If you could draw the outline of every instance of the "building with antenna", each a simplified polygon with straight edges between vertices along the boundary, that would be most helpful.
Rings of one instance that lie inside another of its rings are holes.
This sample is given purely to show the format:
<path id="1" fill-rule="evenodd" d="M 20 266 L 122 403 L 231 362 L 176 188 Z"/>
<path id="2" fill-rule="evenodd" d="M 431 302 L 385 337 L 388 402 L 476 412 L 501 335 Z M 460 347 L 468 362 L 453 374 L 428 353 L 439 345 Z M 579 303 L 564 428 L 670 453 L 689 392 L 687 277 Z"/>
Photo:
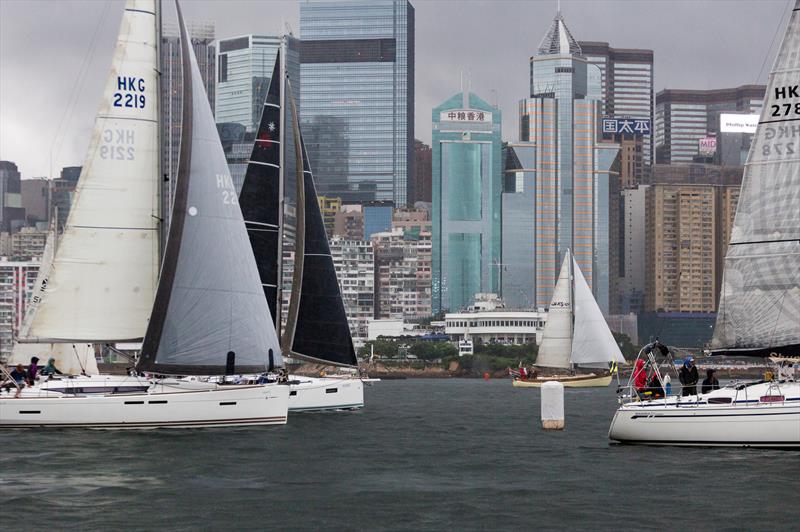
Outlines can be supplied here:
<path id="1" fill-rule="evenodd" d="M 535 186 L 535 193 L 531 196 L 534 230 L 527 238 L 533 238 L 529 260 L 535 264 L 535 278 L 531 280 L 534 307 L 548 306 L 566 250 L 571 250 L 587 280 L 601 309 L 607 314 L 612 281 L 611 273 L 617 270 L 614 254 L 616 231 L 610 231 L 619 203 L 619 144 L 603 142 L 600 127 L 602 112 L 601 74 L 582 54 L 581 46 L 571 35 L 559 11 L 541 42 L 536 54 L 530 58 L 530 96 L 520 101 L 520 141 L 536 145 L 533 166 L 525 169 L 536 173 L 535 183 L 528 180 L 527 186 Z M 520 189 L 514 188 L 516 194 L 526 194 L 524 178 Z"/>

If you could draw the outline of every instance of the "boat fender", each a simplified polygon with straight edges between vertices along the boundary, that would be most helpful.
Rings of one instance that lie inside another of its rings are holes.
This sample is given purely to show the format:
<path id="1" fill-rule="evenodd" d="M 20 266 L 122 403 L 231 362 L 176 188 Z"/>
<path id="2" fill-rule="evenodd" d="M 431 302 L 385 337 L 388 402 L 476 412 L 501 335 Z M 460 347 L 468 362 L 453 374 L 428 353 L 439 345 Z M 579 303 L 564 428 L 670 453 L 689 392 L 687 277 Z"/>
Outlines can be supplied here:
<path id="1" fill-rule="evenodd" d="M 226 359 L 226 364 L 225 375 L 227 376 L 235 374 L 235 353 L 232 351 L 228 351 Z"/>
<path id="2" fill-rule="evenodd" d="M 273 350 L 269 348 L 268 353 L 268 372 L 270 372 L 274 371 L 274 357 Z"/>

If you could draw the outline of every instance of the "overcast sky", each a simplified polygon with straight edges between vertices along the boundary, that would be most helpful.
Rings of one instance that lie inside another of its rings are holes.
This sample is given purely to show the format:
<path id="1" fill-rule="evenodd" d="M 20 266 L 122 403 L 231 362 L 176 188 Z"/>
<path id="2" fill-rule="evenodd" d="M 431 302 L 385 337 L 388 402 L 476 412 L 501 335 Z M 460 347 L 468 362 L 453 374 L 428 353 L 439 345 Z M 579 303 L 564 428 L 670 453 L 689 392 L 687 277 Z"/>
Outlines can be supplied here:
<path id="1" fill-rule="evenodd" d="M 124 2 L 120 0 L 0 0 L 0 159 L 17 162 L 24 178 L 50 175 L 51 164 L 57 173 L 62 166 L 81 165 L 111 58 Z M 613 47 L 654 49 L 655 56 L 655 88 L 718 88 L 765 82 L 774 53 L 783 28 L 780 20 L 793 0 L 562 0 L 561 8 L 566 22 L 576 40 L 608 41 Z M 429 143 L 431 136 L 431 109 L 458 91 L 461 69 L 471 72 L 473 91 L 491 103 L 498 103 L 503 114 L 503 135 L 505 140 L 517 140 L 517 102 L 528 95 L 529 57 L 535 52 L 556 11 L 556 0 L 521 1 L 437 0 L 412 0 L 416 13 L 416 137 Z M 218 39 L 246 33 L 279 34 L 287 24 L 299 34 L 299 1 L 230 0 L 183 0 L 186 20 L 214 21 Z M 165 10 L 173 16 L 171 2 L 164 0 Z"/>

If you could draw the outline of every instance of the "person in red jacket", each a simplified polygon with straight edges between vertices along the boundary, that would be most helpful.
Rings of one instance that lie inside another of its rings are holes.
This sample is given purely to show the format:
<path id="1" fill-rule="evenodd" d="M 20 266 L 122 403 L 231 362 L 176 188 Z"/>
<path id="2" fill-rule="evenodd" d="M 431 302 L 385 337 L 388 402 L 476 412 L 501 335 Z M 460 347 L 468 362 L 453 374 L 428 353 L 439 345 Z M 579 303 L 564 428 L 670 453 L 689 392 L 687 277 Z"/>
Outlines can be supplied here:
<path id="1" fill-rule="evenodd" d="M 634 387 L 639 394 L 643 394 L 647 387 L 647 373 L 645 367 L 645 362 L 641 359 L 637 359 L 635 365 L 633 376 L 633 381 Z"/>

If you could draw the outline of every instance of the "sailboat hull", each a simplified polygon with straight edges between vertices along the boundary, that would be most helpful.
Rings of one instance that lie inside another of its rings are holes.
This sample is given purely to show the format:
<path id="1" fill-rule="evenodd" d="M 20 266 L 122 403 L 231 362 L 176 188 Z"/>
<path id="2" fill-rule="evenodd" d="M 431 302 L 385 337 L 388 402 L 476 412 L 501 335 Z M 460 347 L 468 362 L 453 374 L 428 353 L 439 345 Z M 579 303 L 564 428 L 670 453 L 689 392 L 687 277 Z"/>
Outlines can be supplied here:
<path id="1" fill-rule="evenodd" d="M 358 378 L 326 378 L 292 377 L 290 383 L 289 412 L 308 412 L 332 410 L 353 410 L 363 408 L 364 404 L 363 382 Z"/>
<path id="2" fill-rule="evenodd" d="M 749 386 L 745 391 L 727 388 L 704 395 L 636 402 L 624 404 L 615 413 L 609 432 L 609 438 L 621 443 L 653 445 L 692 446 L 716 446 L 800 448 L 800 383 L 786 383 L 780 385 L 780 390 L 770 389 L 770 383 Z"/>
<path id="3" fill-rule="evenodd" d="M 530 388 L 539 388 L 543 383 L 551 381 L 559 382 L 566 387 L 606 387 L 610 385 L 612 381 L 612 374 L 599 376 L 597 375 L 587 375 L 565 376 L 546 378 L 541 378 L 530 380 L 515 379 L 511 382 L 513 387 Z"/>
<path id="4" fill-rule="evenodd" d="M 221 386 L 204 383 L 184 383 L 170 381 L 163 383 L 156 382 L 145 393 L 79 395 L 42 391 L 13 398 L 13 393 L 0 396 L 0 428 L 40 428 L 44 427 L 63 428 L 127 429 L 219 427 L 286 424 L 288 408 L 289 386 L 274 384 L 246 386 Z"/>

